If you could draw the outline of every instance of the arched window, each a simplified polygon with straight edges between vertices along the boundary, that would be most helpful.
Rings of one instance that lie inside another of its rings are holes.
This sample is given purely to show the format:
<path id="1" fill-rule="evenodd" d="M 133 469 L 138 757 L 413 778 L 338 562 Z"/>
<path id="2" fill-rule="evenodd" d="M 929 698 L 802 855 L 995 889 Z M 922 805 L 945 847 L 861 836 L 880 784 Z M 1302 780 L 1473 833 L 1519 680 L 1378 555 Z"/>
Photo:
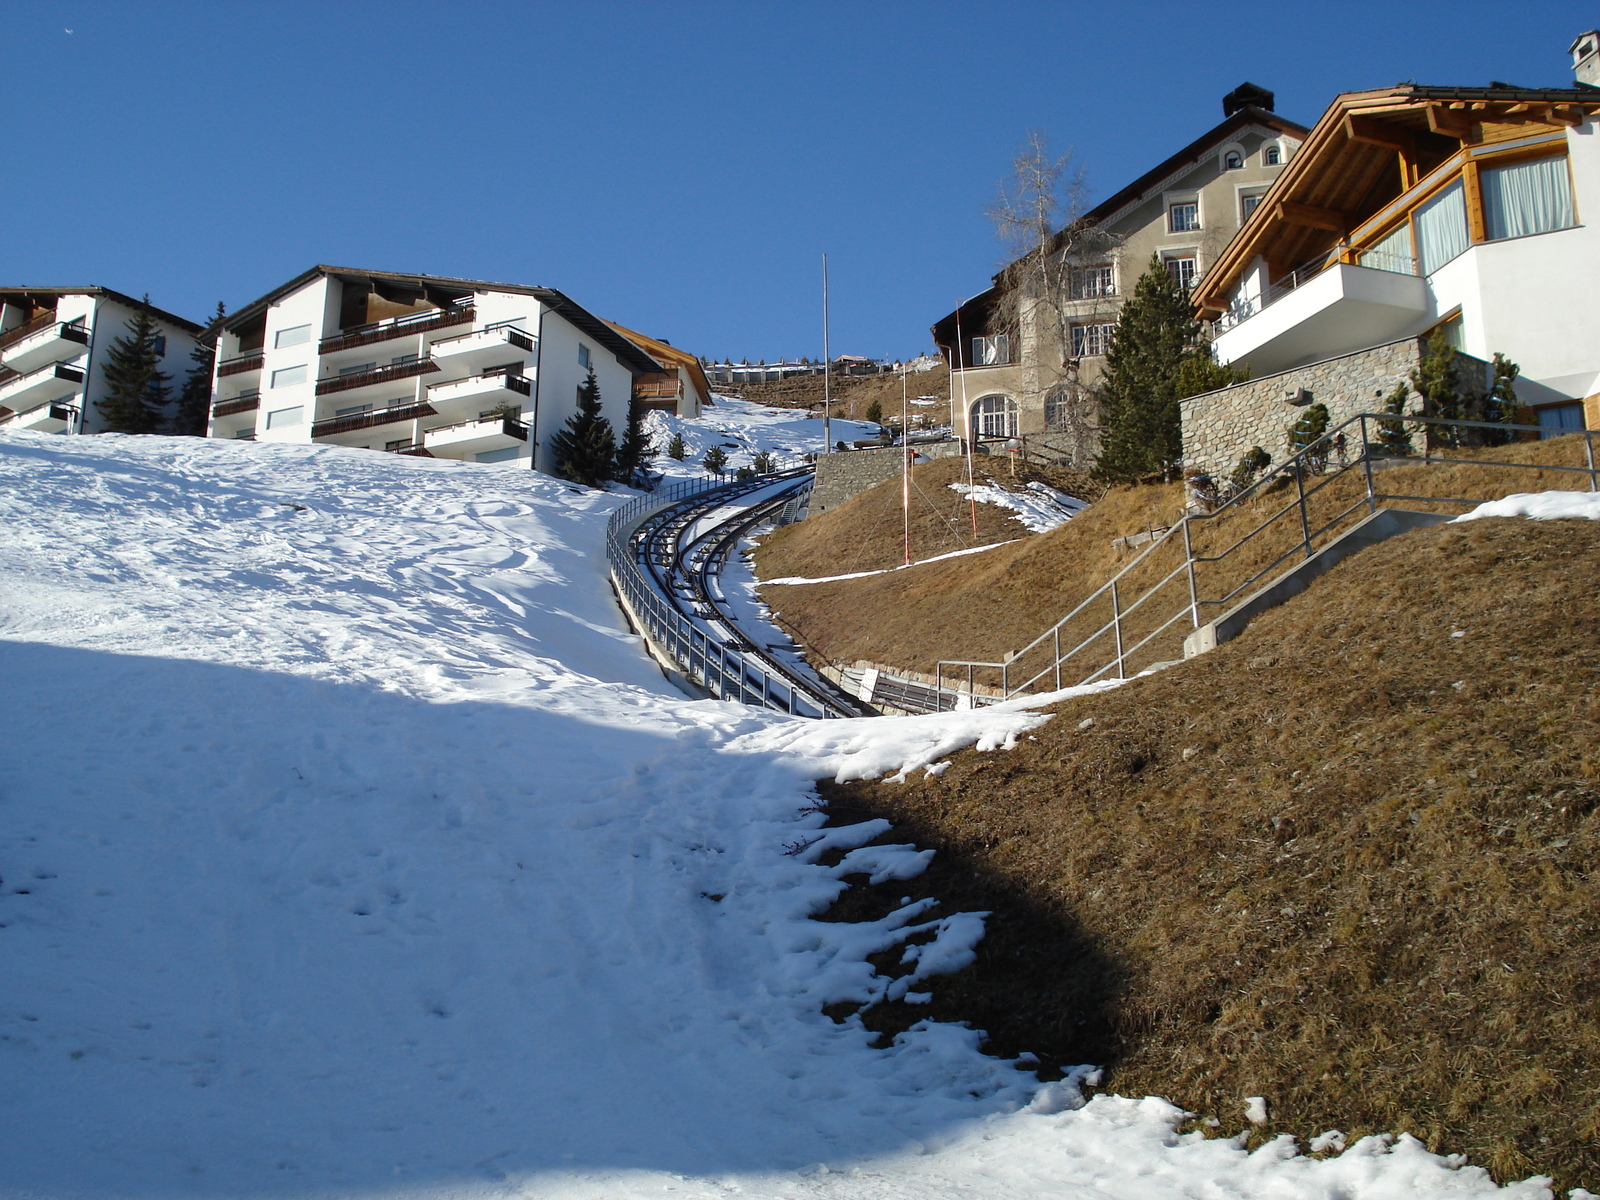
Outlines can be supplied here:
<path id="1" fill-rule="evenodd" d="M 1243 169 L 1244 162 L 1242 153 L 1236 150 L 1229 150 L 1224 157 L 1224 169 L 1229 171 Z"/>
<path id="2" fill-rule="evenodd" d="M 1278 145 L 1267 145 L 1263 151 L 1263 164 L 1271 166 L 1279 165 L 1281 161 L 1281 154 Z"/>
<path id="3" fill-rule="evenodd" d="M 971 406 L 971 427 L 973 440 L 996 440 L 1016 437 L 1018 432 L 1018 417 L 1019 411 L 1016 401 L 1004 395 L 989 395 L 981 398 Z"/>

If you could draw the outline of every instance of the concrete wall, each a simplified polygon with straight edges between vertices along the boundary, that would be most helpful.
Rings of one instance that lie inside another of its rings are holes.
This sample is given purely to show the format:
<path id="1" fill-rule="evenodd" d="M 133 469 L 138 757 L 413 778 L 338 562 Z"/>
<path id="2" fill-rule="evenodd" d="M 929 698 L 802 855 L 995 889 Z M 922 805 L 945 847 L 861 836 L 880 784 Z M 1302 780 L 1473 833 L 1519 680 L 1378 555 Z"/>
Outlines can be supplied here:
<path id="1" fill-rule="evenodd" d="M 1421 340 L 1409 337 L 1394 342 L 1292 369 L 1187 399 L 1181 403 L 1185 468 L 1212 474 L 1229 474 L 1249 448 L 1260 445 L 1279 464 L 1288 457 L 1288 429 L 1302 417 L 1308 404 L 1327 404 L 1331 428 L 1359 412 L 1381 411 L 1381 401 L 1400 383 L 1407 383 L 1423 351 Z M 1464 387 L 1482 387 L 1488 375 L 1474 377 L 1473 364 L 1486 373 L 1489 365 L 1469 355 L 1458 355 L 1459 373 Z M 1285 402 L 1284 394 L 1303 389 L 1311 394 L 1306 406 Z M 1421 403 L 1413 391 L 1408 409 L 1418 411 Z M 1350 453 L 1361 452 L 1352 438 Z"/>
<path id="2" fill-rule="evenodd" d="M 816 465 L 816 474 L 808 512 L 815 515 L 837 507 L 856 494 L 899 476 L 902 469 L 903 447 L 886 448 L 832 453 L 819 456 Z M 955 457 L 963 453 L 961 441 L 952 441 L 914 446 L 917 452 L 927 458 Z"/>
<path id="3" fill-rule="evenodd" d="M 91 329 L 91 347 L 84 389 L 71 403 L 81 404 L 80 433 L 100 432 L 104 423 L 94 405 L 107 393 L 104 366 L 113 343 L 130 332 L 128 326 L 137 316 L 134 308 L 107 297 L 69 296 L 60 297 L 57 308 L 58 319 L 68 322 L 82 315 Z M 155 329 L 166 338 L 165 352 L 159 368 L 168 374 L 171 397 L 164 419 L 170 421 L 175 414 L 177 397 L 193 364 L 190 357 L 196 343 L 192 333 L 153 314 Z M 75 365 L 85 365 L 80 358 Z"/>

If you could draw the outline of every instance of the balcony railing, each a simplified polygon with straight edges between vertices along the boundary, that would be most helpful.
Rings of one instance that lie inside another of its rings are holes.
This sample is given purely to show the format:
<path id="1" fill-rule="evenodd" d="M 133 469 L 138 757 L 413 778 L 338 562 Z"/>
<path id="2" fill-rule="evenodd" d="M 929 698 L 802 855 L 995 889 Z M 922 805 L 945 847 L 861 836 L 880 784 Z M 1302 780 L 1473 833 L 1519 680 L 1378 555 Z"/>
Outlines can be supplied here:
<path id="1" fill-rule="evenodd" d="M 636 399 L 659 398 L 666 397 L 675 398 L 683 395 L 683 383 L 681 379 L 666 381 L 642 382 L 635 383 L 633 390 L 633 395 Z"/>
<path id="2" fill-rule="evenodd" d="M 478 426 L 497 426 L 500 433 L 521 441 L 527 441 L 529 436 L 529 427 L 512 416 L 480 418 L 428 429 L 423 432 L 424 445 L 438 435 Z"/>
<path id="3" fill-rule="evenodd" d="M 260 405 L 261 397 L 259 391 L 242 394 L 228 400 L 218 402 L 213 406 L 212 415 L 217 418 L 257 410 Z"/>
<path id="4" fill-rule="evenodd" d="M 221 377 L 244 373 L 261 369 L 264 362 L 264 350 L 258 349 L 230 359 L 222 360 L 217 367 L 217 376 Z"/>
<path id="5" fill-rule="evenodd" d="M 532 396 L 532 381 L 526 377 L 503 371 L 491 371 L 478 375 L 429 385 L 428 391 L 431 396 L 437 392 L 444 398 L 444 393 L 453 389 L 460 395 L 473 395 L 485 390 L 484 384 L 491 389 L 503 388 L 525 396 Z"/>
<path id="6" fill-rule="evenodd" d="M 0 352 L 36 333 L 50 326 L 56 319 L 55 310 L 50 310 L 34 318 L 23 325 L 0 335 Z"/>
<path id="7" fill-rule="evenodd" d="M 336 435 L 436 415 L 435 409 L 428 403 L 407 402 L 403 404 L 368 412 L 336 417 L 314 423 L 312 427 L 312 437 Z"/>
<path id="8" fill-rule="evenodd" d="M 317 396 L 332 394 L 357 388 L 399 380 L 439 371 L 440 367 L 428 357 L 322 379 L 317 382 L 315 392 Z"/>
<path id="9" fill-rule="evenodd" d="M 535 341 L 532 335 L 519 327 L 516 319 L 488 324 L 482 328 L 435 341 L 432 346 L 436 348 L 488 334 L 503 331 L 505 343 L 527 352 L 534 351 Z"/>
<path id="10" fill-rule="evenodd" d="M 364 346 L 403 336 L 426 333 L 433 330 L 471 323 L 475 316 L 475 308 L 471 305 L 447 310 L 433 310 L 349 328 L 334 336 L 322 340 L 319 345 L 319 354 L 327 354 L 342 350 Z"/>
<path id="11" fill-rule="evenodd" d="M 1221 333 L 1240 324 L 1311 280 L 1344 261 L 1350 250 L 1349 246 L 1341 244 L 1297 268 L 1268 286 L 1259 297 L 1252 297 L 1237 301 L 1214 323 L 1215 332 Z M 1354 262 L 1348 264 L 1391 273 L 1414 276 L 1418 273 L 1416 260 L 1411 257 L 1378 250 L 1359 250 L 1354 252 Z"/>
<path id="12" fill-rule="evenodd" d="M 5 377 L 0 379 L 0 394 L 10 393 L 14 394 L 24 391 L 47 378 L 54 378 L 73 383 L 82 383 L 84 378 L 83 372 L 64 363 L 51 363 L 26 373 L 10 373 Z"/>

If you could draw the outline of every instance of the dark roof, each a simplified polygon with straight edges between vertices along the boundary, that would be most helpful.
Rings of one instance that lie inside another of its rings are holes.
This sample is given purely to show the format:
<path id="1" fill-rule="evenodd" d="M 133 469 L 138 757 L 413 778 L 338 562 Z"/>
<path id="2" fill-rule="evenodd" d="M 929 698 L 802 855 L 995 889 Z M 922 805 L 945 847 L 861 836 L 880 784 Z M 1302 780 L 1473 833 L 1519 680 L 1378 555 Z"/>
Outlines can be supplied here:
<path id="1" fill-rule="evenodd" d="M 1395 92 L 1419 99 L 1447 99 L 1548 102 L 1556 103 L 1594 101 L 1596 88 L 1588 85 L 1560 88 L 1525 88 L 1492 80 L 1488 87 L 1445 87 L 1404 83 L 1396 85 Z"/>
<path id="2" fill-rule="evenodd" d="M 1119 209 L 1140 197 L 1159 183 L 1249 126 L 1262 125 L 1302 139 L 1310 130 L 1269 110 L 1251 105 L 1240 108 L 1220 123 L 1083 215 L 1073 226 L 1080 227 L 1100 224 Z M 932 328 L 937 343 L 941 327 L 949 326 L 953 330 L 954 312 L 937 321 Z M 1004 269 L 993 277 L 993 282 L 998 285 L 1006 273 Z M 965 304 L 970 308 L 980 297 L 975 297 Z"/>
<path id="3" fill-rule="evenodd" d="M 375 280 L 404 284 L 502 292 L 532 296 L 608 349 L 632 371 L 649 373 L 662 371 L 662 366 L 637 346 L 562 292 L 551 288 L 448 277 L 369 270 L 318 264 L 221 320 L 221 327 L 233 331 L 265 310 L 271 303 L 303 286 L 320 275 Z"/>
<path id="4" fill-rule="evenodd" d="M 206 327 L 139 299 L 108 288 L 93 285 L 53 287 L 17 285 L 13 286 L 0 286 L 0 297 L 15 295 L 42 296 L 82 295 L 103 296 L 135 308 L 145 308 L 152 313 L 197 335 Z"/>

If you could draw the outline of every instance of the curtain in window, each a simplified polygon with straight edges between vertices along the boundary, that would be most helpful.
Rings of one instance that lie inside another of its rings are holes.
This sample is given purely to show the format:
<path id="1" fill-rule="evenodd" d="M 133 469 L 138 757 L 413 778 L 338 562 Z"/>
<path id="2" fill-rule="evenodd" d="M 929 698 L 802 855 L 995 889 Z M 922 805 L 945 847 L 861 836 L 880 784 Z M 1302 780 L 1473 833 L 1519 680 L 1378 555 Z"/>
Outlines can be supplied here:
<path id="1" fill-rule="evenodd" d="M 1415 274 L 1415 262 L 1412 256 L 1410 225 L 1404 222 L 1369 249 L 1359 253 L 1359 265 L 1374 269 L 1404 274 Z"/>
<path id="2" fill-rule="evenodd" d="M 1463 188 L 1459 179 L 1417 210 L 1415 218 L 1421 274 L 1430 275 L 1465 251 L 1469 245 Z"/>
<path id="3" fill-rule="evenodd" d="M 1571 227 L 1575 223 L 1566 157 L 1561 156 L 1482 170 L 1480 178 L 1486 213 L 1488 237 L 1492 239 L 1516 237 Z"/>

